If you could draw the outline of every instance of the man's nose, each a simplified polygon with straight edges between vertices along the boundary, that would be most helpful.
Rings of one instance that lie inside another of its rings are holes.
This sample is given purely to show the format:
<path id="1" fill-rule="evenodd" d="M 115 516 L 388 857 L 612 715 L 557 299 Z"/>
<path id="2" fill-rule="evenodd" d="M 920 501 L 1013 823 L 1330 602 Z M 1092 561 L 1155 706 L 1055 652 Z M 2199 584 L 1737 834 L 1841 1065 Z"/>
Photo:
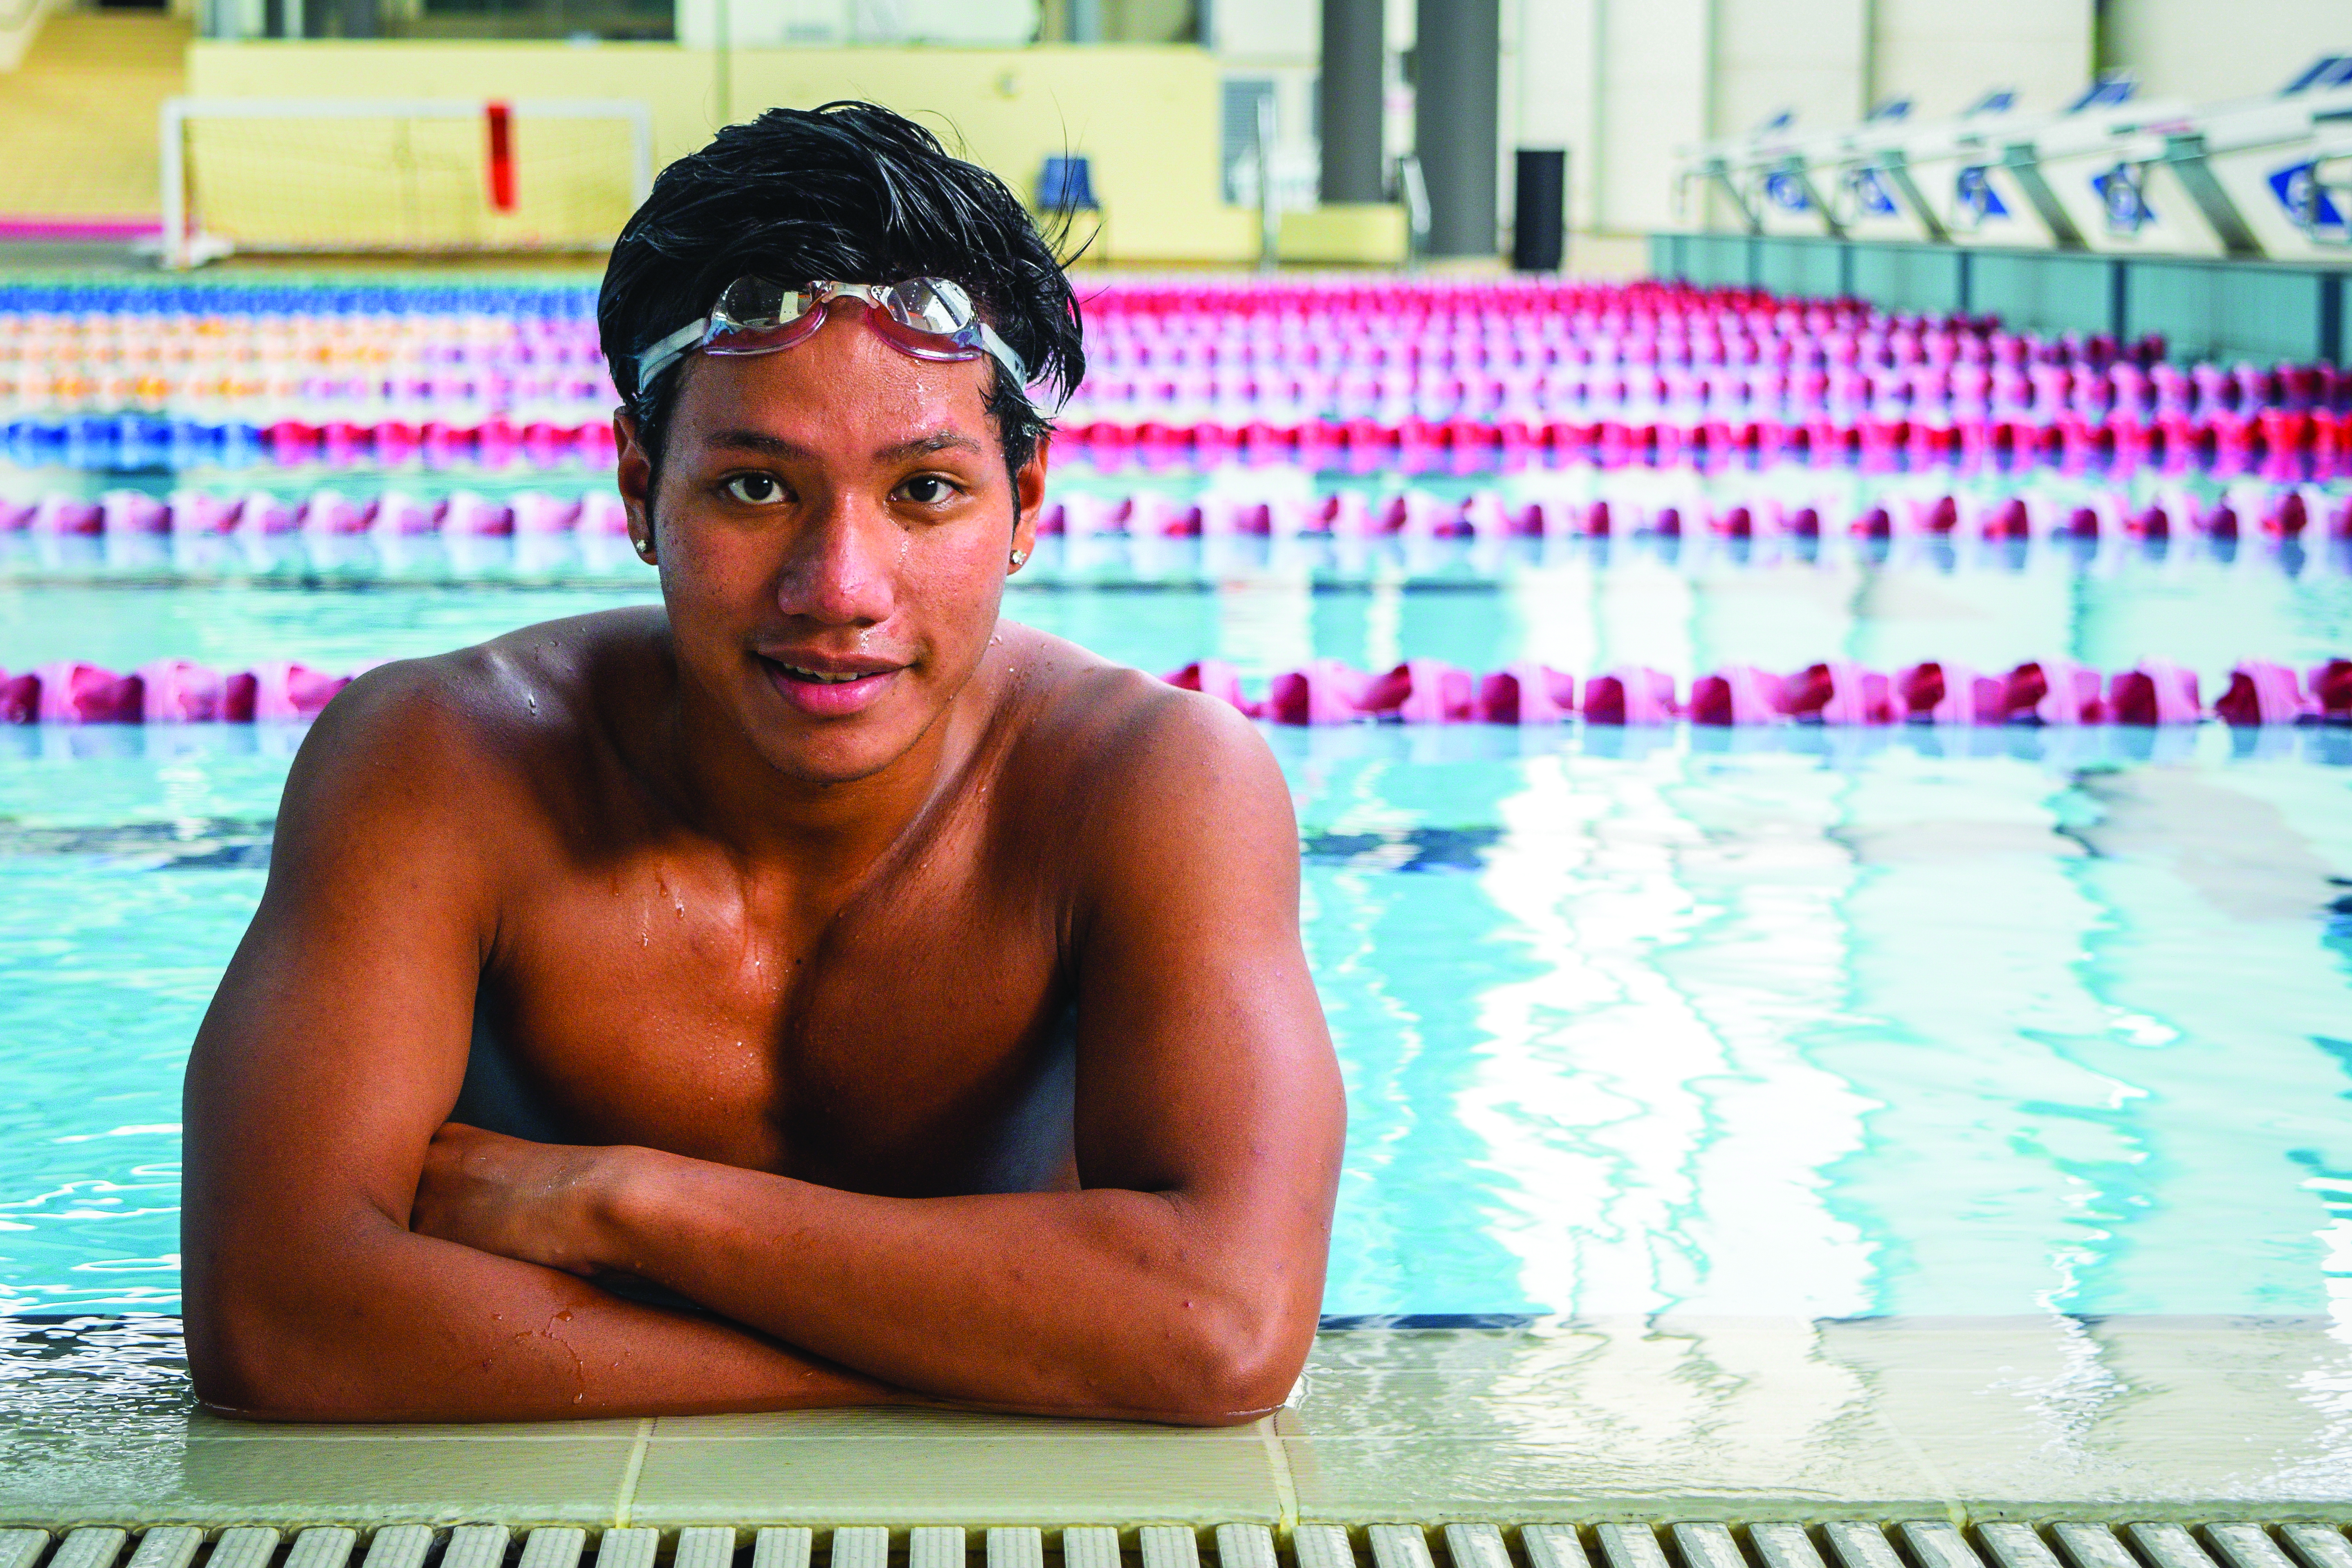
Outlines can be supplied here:
<path id="1" fill-rule="evenodd" d="M 786 614 L 835 626 L 867 626 L 887 620 L 895 606 L 896 575 L 906 544 L 903 529 L 881 508 L 851 494 L 836 494 L 797 536 L 792 557 L 785 562 L 778 591 L 779 606 Z"/>

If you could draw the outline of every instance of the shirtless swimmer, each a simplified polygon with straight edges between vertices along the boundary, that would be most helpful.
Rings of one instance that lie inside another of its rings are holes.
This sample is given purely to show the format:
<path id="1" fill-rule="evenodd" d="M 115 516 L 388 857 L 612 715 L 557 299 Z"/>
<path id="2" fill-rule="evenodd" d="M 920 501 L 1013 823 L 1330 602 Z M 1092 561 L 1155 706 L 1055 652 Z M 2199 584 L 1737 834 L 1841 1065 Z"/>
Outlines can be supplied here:
<path id="1" fill-rule="evenodd" d="M 1054 256 L 1004 186 L 887 110 L 847 105 L 767 114 L 667 170 L 614 250 L 598 314 L 618 387 L 619 483 L 638 550 L 659 569 L 662 607 L 576 617 L 362 676 L 328 707 L 290 770 L 266 895 L 203 1026 L 188 1069 L 184 1246 L 188 1355 L 199 1395 L 226 1412 L 292 1420 L 494 1420 L 919 1402 L 1203 1424 L 1245 1421 L 1286 1397 L 1315 1332 L 1343 1131 L 1340 1082 L 1297 935 L 1297 847 L 1285 780 L 1239 715 L 998 617 L 1003 582 L 1032 547 L 1045 481 L 1047 428 L 1023 383 L 1068 386 L 1084 372 L 1076 306 Z"/>

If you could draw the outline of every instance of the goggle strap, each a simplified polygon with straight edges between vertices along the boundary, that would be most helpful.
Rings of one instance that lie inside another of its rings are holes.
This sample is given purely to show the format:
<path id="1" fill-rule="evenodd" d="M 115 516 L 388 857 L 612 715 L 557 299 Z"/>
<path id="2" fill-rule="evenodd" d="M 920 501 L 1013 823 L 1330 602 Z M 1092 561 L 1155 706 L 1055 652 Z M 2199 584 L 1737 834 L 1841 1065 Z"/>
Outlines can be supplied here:
<path id="1" fill-rule="evenodd" d="M 640 396 L 669 365 L 698 344 L 709 329 L 710 318 L 707 316 L 684 326 L 658 340 L 638 354 L 637 392 Z"/>
<path id="2" fill-rule="evenodd" d="M 978 324 L 982 344 L 999 362 L 1002 368 L 1011 372 L 1017 386 L 1025 390 L 1029 383 L 1027 371 L 1020 356 L 983 320 Z"/>

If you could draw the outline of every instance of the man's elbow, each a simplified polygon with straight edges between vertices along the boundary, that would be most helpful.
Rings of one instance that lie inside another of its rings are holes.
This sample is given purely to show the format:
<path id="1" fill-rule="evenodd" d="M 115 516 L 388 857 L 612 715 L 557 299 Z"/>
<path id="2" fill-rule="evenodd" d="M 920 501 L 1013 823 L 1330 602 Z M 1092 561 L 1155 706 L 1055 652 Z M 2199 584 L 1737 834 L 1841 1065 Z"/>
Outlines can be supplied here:
<path id="1" fill-rule="evenodd" d="M 191 1355 L 190 1369 L 195 1395 L 200 1403 L 215 1414 L 243 1420 L 284 1422 L 327 1423 L 364 1419 L 373 1412 L 349 1406 L 346 1402 L 323 1397 L 316 1382 L 265 1365 L 225 1369 Z"/>
<path id="2" fill-rule="evenodd" d="M 189 1374 L 197 1399 L 215 1412 L 246 1419 L 309 1422 L 361 1421 L 379 1415 L 353 1385 L 350 1365 L 341 1364 L 265 1300 L 219 1300 L 216 1291 L 188 1296 L 185 1322 Z"/>
<path id="3" fill-rule="evenodd" d="M 1191 1341 L 1172 1361 L 1182 1368 L 1182 1376 L 1165 1387 L 1160 1419 L 1175 1424 L 1203 1427 L 1232 1427 L 1259 1419 L 1284 1403 L 1297 1383 L 1312 1343 L 1313 1323 L 1298 1326 L 1281 1314 L 1245 1306 L 1229 1312 L 1209 1313 L 1187 1338 Z"/>

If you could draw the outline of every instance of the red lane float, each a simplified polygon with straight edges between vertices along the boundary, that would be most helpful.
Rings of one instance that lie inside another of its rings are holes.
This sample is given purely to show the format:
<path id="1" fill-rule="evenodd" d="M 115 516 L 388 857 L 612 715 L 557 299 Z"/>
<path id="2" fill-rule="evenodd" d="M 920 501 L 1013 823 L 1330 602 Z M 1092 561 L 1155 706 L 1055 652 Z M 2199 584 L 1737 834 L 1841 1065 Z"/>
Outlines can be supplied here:
<path id="1" fill-rule="evenodd" d="M 2117 674 L 2109 683 L 2109 716 L 2113 722 L 2125 725 L 2147 726 L 2196 722 L 2202 715 L 2199 705 L 2197 678 L 2193 673 L 2163 661 L 2147 661 L 2134 670 Z M 2315 687 L 2330 665 L 2313 672 Z M 2342 706 L 2352 711 L 2352 699 Z"/>
<path id="2" fill-rule="evenodd" d="M 1770 724 L 1782 716 L 1782 679 L 1753 666 L 1731 666 L 1697 679 L 1693 685 L 1688 711 L 1692 723 L 1719 727 Z"/>
<path id="3" fill-rule="evenodd" d="M 1389 718 L 1406 723 L 1454 723 L 1476 719 L 1478 677 L 1464 668 L 1435 660 L 1412 659 L 1368 682 L 1358 699 L 1360 710 L 1377 718 Z"/>
<path id="4" fill-rule="evenodd" d="M 2214 705 L 2215 715 L 2234 725 L 2263 725 L 2297 722 L 2329 716 L 2292 668 L 2270 662 L 2247 662 L 2234 670 L 2228 688 Z M 2325 688 L 2340 685 L 2340 680 L 2331 680 L 2342 661 L 2335 661 L 2312 672 L 2312 686 Z"/>
<path id="5" fill-rule="evenodd" d="M 1522 661 L 1484 676 L 1478 686 L 1479 718 L 1484 722 L 1514 725 L 1558 722 L 1574 712 L 1575 685 L 1572 676 L 1538 664 Z"/>
<path id="6" fill-rule="evenodd" d="M 1625 666 L 1586 682 L 1580 711 L 1588 723 L 1614 726 L 1664 724 L 1680 716 L 1673 677 L 1647 666 Z"/>

